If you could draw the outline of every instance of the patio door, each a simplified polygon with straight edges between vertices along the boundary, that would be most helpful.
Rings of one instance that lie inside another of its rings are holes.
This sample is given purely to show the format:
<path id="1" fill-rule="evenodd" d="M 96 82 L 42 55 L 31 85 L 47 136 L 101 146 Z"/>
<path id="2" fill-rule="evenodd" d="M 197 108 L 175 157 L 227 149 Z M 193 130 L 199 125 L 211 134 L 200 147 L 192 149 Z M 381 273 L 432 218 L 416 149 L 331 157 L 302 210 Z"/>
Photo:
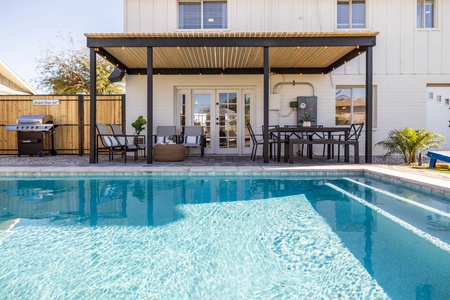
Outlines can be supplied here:
<path id="1" fill-rule="evenodd" d="M 251 105 L 254 92 L 254 87 L 235 87 L 216 89 L 200 88 L 188 88 L 178 87 L 176 92 L 178 120 L 177 126 L 183 131 L 183 127 L 192 125 L 199 126 L 203 126 L 206 139 L 205 154 L 227 154 L 232 155 L 249 154 L 251 150 L 249 136 L 246 130 L 245 124 L 251 122 Z"/>
<path id="2" fill-rule="evenodd" d="M 192 116 L 193 125 L 202 126 L 204 127 L 207 145 L 204 152 L 211 154 L 240 154 L 239 147 L 241 143 L 240 139 L 239 118 L 238 90 L 206 90 L 194 89 L 191 94 L 193 115 Z"/>

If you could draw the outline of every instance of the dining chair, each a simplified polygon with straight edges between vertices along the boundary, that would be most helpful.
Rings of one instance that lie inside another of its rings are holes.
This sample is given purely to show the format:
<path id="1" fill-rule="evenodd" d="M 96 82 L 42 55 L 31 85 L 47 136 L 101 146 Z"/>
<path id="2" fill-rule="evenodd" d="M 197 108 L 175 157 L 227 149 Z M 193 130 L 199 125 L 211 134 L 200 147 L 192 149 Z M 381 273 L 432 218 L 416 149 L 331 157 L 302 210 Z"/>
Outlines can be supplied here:
<path id="1" fill-rule="evenodd" d="M 361 134 L 362 130 L 364 126 L 364 123 L 355 123 L 350 125 L 350 132 L 349 132 L 347 140 L 350 141 L 359 141 L 359 138 Z M 343 140 L 345 139 L 345 135 L 344 134 L 340 134 L 338 137 L 339 140 Z M 340 145 L 338 145 L 338 161 L 340 161 Z"/>
<path id="2" fill-rule="evenodd" d="M 246 126 L 252 141 L 252 145 L 251 160 L 255 161 L 258 145 L 262 145 L 264 144 L 263 135 L 261 134 L 255 134 L 252 128 L 251 124 L 247 123 Z M 272 148 L 275 144 L 276 142 L 272 138 L 268 140 L 270 152 L 270 158 L 272 158 Z"/>
<path id="3" fill-rule="evenodd" d="M 329 137 L 325 136 L 325 132 L 314 132 L 313 137 L 313 138 L 316 137 L 320 139 L 326 139 Z M 327 145 L 324 144 L 323 147 L 323 151 L 322 156 L 325 157 L 326 149 Z M 314 125 L 311 127 L 322 128 L 323 128 L 323 125 Z M 333 152 L 332 155 L 334 159 L 334 151 L 331 152 Z M 329 147 L 332 147 L 332 145 L 329 145 Z"/>
<path id="4" fill-rule="evenodd" d="M 301 132 L 286 132 L 285 134 L 285 138 L 287 141 L 287 142 L 292 138 L 303 139 L 307 138 L 307 135 L 305 133 Z M 302 125 L 298 124 L 300 125 L 284 125 L 284 128 L 298 128 L 302 126 Z M 302 143 L 301 147 L 302 148 L 297 151 L 299 152 L 298 154 L 299 156 L 303 156 L 304 152 L 304 146 Z"/>
<path id="5" fill-rule="evenodd" d="M 286 143 L 286 139 L 281 136 L 281 132 L 280 134 L 269 132 L 269 140 L 273 140 L 274 143 L 270 144 L 269 147 L 270 145 L 269 154 L 271 160 L 272 158 L 274 153 L 276 161 L 280 161 L 281 145 Z M 277 125 L 268 125 L 268 130 L 273 129 L 279 128 L 281 126 Z M 263 124 L 262 126 L 262 133 L 264 133 L 264 129 L 265 127 Z"/>

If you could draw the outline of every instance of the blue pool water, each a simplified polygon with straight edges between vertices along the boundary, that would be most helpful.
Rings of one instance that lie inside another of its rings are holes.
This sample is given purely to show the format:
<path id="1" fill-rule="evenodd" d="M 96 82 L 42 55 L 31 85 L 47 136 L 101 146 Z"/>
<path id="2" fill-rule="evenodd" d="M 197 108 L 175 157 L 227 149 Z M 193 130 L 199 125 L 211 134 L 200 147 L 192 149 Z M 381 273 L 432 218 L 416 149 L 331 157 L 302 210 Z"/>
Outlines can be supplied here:
<path id="1" fill-rule="evenodd" d="M 40 177 L 0 177 L 0 298 L 17 299 L 325 299 L 447 299 L 450 294 L 450 201 L 373 179 L 360 177 L 328 178 L 291 176 L 189 176 L 129 176 Z"/>

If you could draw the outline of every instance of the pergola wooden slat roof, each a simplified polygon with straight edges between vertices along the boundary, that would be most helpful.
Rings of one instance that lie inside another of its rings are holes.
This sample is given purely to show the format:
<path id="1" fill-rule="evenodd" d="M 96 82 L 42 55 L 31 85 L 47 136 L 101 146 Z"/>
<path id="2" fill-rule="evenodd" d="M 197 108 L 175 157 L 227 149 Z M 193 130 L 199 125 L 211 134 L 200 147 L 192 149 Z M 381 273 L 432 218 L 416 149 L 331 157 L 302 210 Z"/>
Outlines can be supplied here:
<path id="1" fill-rule="evenodd" d="M 348 61 L 362 53 L 369 47 L 374 47 L 376 32 L 348 32 L 223 32 L 185 32 L 163 33 L 118 33 L 86 34 L 88 41 L 88 47 L 97 47 L 99 53 L 129 74 L 146 74 L 146 59 L 147 47 L 155 47 L 153 65 L 154 73 L 165 74 L 197 74 L 202 72 L 210 74 L 239 73 L 262 74 L 264 65 L 262 47 L 266 46 L 270 47 L 269 55 L 270 67 L 274 73 L 295 74 L 317 74 L 328 73 Z"/>
<path id="2" fill-rule="evenodd" d="M 100 55 L 130 75 L 136 74 L 147 75 L 147 105 L 148 133 L 152 134 L 153 112 L 153 74 L 259 74 L 264 75 L 264 124 L 268 124 L 269 73 L 292 74 L 326 74 L 363 53 L 366 53 L 366 162 L 372 161 L 372 49 L 376 44 L 378 32 L 366 31 L 310 32 L 236 32 L 202 31 L 189 32 L 182 31 L 165 33 L 86 33 L 87 45 L 91 50 L 91 78 L 96 78 L 96 55 Z M 90 89 L 91 99 L 91 111 L 96 111 L 95 97 L 96 80 L 92 80 Z M 268 163 L 268 134 L 267 129 L 263 134 L 266 141 L 263 148 L 264 161 Z M 91 114 L 91 141 L 96 141 L 95 125 L 96 121 L 95 114 Z M 96 142 L 91 143 L 90 163 L 94 163 Z M 147 147 L 147 162 L 152 163 L 152 147 Z"/>

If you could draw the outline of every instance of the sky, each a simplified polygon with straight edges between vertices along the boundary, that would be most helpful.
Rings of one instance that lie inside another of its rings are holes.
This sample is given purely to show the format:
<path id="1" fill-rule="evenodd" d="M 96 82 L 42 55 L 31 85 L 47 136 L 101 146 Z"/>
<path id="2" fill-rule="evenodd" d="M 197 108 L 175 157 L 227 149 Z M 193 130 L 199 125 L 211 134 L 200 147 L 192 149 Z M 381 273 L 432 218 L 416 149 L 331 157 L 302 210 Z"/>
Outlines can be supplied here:
<path id="1" fill-rule="evenodd" d="M 38 60 L 43 57 L 43 51 L 53 48 L 57 53 L 58 47 L 62 48 L 66 47 L 61 37 L 66 38 L 71 35 L 77 45 L 86 46 L 86 38 L 83 33 L 116 33 L 123 32 L 123 0 L 4 0 L 0 0 L 0 59 L 18 76 L 37 92 L 40 92 L 36 83 L 40 74 L 36 69 Z"/>

